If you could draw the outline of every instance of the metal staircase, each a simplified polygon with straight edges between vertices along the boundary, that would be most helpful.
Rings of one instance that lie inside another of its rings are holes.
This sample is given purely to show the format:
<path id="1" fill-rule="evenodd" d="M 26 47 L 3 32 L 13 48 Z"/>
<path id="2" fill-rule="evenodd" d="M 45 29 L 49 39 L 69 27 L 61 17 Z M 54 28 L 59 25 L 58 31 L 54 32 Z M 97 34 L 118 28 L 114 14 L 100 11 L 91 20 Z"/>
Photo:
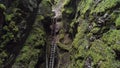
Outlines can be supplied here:
<path id="1" fill-rule="evenodd" d="M 53 24 L 53 29 L 51 33 L 53 37 L 51 44 L 50 52 L 49 63 L 49 68 L 54 68 L 55 56 L 57 44 L 56 46 L 56 31 L 55 33 L 56 27 L 56 19 L 54 17 L 53 22 L 52 26 Z"/>
<path id="2" fill-rule="evenodd" d="M 50 55 L 49 68 L 54 68 L 55 55 L 56 49 L 56 43 L 53 42 L 51 46 L 51 51 Z"/>

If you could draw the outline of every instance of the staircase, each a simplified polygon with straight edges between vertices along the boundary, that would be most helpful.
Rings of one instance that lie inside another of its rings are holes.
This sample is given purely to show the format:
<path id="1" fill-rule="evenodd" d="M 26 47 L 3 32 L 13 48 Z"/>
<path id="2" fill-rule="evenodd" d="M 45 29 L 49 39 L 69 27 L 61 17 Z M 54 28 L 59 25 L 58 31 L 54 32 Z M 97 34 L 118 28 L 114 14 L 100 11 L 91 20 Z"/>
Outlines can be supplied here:
<path id="1" fill-rule="evenodd" d="M 53 40 L 51 47 L 50 58 L 49 64 L 49 68 L 54 68 L 55 55 L 56 49 L 56 44 Z"/>
<path id="2" fill-rule="evenodd" d="M 57 48 L 56 41 L 56 31 L 55 33 L 56 27 L 56 19 L 54 17 L 53 22 L 52 26 L 53 24 L 53 29 L 51 33 L 53 37 L 51 44 L 50 52 L 49 63 L 49 67 L 47 68 L 54 68 L 55 55 L 56 51 L 56 46 Z"/>

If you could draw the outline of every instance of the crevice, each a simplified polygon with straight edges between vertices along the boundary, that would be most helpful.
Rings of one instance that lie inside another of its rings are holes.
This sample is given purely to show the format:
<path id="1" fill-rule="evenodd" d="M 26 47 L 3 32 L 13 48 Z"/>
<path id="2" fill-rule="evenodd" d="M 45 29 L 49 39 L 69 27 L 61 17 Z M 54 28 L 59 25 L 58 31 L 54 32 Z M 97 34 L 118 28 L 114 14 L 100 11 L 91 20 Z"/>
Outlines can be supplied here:
<path id="1" fill-rule="evenodd" d="M 52 21 L 51 17 L 45 17 L 45 19 L 41 21 L 43 24 L 43 26 L 47 35 L 50 35 L 51 34 L 51 30 L 50 26 L 52 25 Z"/>
<path id="2" fill-rule="evenodd" d="M 44 68 L 45 68 L 45 59 L 44 55 L 45 57 L 45 52 L 42 52 L 41 56 L 40 54 L 37 62 L 37 65 L 36 63 L 35 68 L 41 68 L 42 65 L 43 67 Z M 45 51 L 45 49 L 44 47 L 42 51 Z"/>
<path id="3" fill-rule="evenodd" d="M 115 59 L 120 61 L 120 51 L 118 50 L 114 50 L 116 55 Z"/>

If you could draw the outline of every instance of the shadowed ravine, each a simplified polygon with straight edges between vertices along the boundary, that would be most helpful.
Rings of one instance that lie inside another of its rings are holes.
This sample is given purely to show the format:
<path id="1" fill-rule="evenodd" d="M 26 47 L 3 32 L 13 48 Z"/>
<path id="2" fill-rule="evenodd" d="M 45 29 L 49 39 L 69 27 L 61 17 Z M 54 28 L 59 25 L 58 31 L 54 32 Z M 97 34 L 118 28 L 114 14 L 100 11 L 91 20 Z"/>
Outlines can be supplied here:
<path id="1" fill-rule="evenodd" d="M 120 0 L 0 0 L 0 68 L 120 68 Z"/>

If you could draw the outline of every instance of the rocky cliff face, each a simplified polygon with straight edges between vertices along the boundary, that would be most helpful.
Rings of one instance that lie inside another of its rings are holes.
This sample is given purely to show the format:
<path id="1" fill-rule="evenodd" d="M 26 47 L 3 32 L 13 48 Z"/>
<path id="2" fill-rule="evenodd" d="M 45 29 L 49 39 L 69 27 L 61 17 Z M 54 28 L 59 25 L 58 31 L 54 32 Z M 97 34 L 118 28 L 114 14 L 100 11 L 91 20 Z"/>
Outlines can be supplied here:
<path id="1" fill-rule="evenodd" d="M 47 54 L 49 58 L 50 53 L 51 39 L 52 21 L 53 23 L 52 18 L 56 17 L 60 18 L 56 21 L 59 22 L 58 27 L 60 28 L 57 32 L 57 40 L 56 38 L 57 44 L 57 49 L 55 61 L 55 68 L 119 68 L 120 66 L 120 8 L 119 3 L 120 5 L 120 0 L 11 0 L 7 1 L 9 0 L 3 0 L 5 1 L 0 0 L 0 53 L 0 68 L 45 68 L 46 66 L 46 57 L 45 59 L 46 54 Z"/>

